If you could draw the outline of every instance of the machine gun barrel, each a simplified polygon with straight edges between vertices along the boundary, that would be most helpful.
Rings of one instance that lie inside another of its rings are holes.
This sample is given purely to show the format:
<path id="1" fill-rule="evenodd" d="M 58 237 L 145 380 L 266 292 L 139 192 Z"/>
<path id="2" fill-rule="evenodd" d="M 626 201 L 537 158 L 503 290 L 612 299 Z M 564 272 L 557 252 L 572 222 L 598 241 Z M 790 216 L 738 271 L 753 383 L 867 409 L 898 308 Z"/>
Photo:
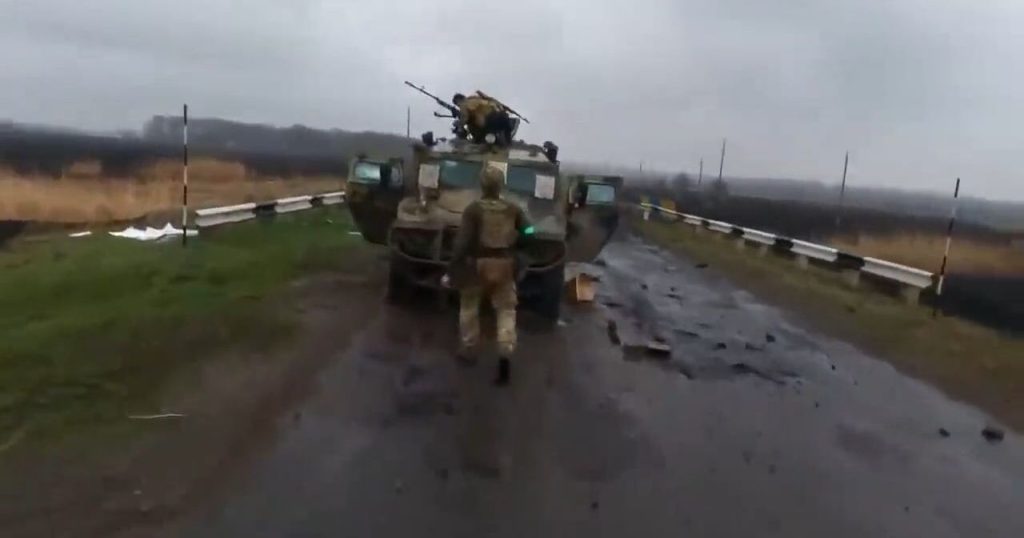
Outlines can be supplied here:
<path id="1" fill-rule="evenodd" d="M 455 106 L 444 101 L 435 95 L 430 93 L 421 86 L 417 86 L 409 81 L 404 81 L 405 85 L 406 85 L 427 96 L 433 99 L 438 105 L 447 110 L 453 115 L 458 116 L 458 110 Z"/>

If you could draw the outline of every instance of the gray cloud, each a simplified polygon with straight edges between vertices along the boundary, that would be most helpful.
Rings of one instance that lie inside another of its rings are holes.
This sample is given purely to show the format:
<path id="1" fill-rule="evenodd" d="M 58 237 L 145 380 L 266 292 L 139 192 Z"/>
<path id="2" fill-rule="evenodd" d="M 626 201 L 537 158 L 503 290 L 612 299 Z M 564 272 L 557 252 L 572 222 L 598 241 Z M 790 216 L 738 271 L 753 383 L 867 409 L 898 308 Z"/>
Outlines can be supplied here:
<path id="1" fill-rule="evenodd" d="M 1017 169 L 1024 105 L 1017 65 L 1024 48 L 1024 7 L 1011 0 L 895 0 L 889 3 L 854 0 L 634 0 L 627 2 L 569 0 L 503 2 L 406 0 L 383 2 L 178 0 L 174 2 L 114 0 L 0 0 L 0 117 L 101 129 L 136 126 L 152 114 L 173 112 L 186 100 L 198 114 L 276 123 L 394 131 L 404 130 L 404 108 L 412 104 L 415 130 L 444 129 L 444 123 L 431 118 L 431 105 L 400 84 L 406 78 L 423 83 L 445 97 L 457 90 L 483 89 L 506 99 L 534 120 L 522 133 L 532 138 L 558 140 L 567 159 L 634 164 L 695 171 L 698 158 L 715 161 L 722 135 L 731 140 L 726 174 L 836 179 L 844 150 L 852 151 L 851 182 L 942 189 L 962 174 L 968 194 L 1024 199 Z"/>

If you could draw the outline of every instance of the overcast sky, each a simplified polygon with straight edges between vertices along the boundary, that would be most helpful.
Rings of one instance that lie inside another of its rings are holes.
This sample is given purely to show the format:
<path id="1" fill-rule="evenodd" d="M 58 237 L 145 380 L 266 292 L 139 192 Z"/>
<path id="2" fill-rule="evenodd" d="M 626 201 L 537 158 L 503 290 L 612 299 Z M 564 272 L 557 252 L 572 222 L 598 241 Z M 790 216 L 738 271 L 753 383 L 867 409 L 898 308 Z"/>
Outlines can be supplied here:
<path id="1" fill-rule="evenodd" d="M 278 124 L 405 132 L 405 106 L 413 106 L 413 131 L 445 132 L 446 122 L 431 117 L 431 103 L 401 84 L 405 78 L 425 85 L 443 96 L 480 89 L 501 98 L 533 120 L 519 132 L 534 141 L 555 140 L 566 160 L 617 163 L 696 172 L 700 156 L 715 174 L 721 137 L 730 138 L 725 174 L 839 180 L 844 150 L 851 150 L 850 183 L 946 190 L 960 174 L 967 194 L 1024 200 L 1021 164 L 1024 156 L 1024 1 L 1004 0 L 523 0 L 499 2 L 459 0 L 338 1 L 334 0 L 0 0 L 0 118 L 94 129 L 138 128 L 152 114 L 175 114 L 186 100 L 196 115 Z"/>

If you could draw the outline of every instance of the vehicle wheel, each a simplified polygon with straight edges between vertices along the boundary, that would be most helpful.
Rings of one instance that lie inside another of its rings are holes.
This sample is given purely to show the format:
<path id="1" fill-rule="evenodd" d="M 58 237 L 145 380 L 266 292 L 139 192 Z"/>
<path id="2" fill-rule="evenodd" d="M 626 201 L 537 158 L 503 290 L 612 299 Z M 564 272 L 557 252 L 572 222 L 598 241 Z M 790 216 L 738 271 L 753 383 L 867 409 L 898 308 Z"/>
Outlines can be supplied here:
<path id="1" fill-rule="evenodd" d="M 405 272 L 405 261 L 392 254 L 389 261 L 389 267 L 387 289 L 387 299 L 390 304 L 403 304 L 409 301 L 412 287 Z"/>
<path id="2" fill-rule="evenodd" d="M 564 265 L 561 265 L 541 275 L 541 283 L 540 281 L 541 292 L 536 301 L 536 311 L 548 326 L 552 327 L 556 325 L 560 315 L 564 285 Z"/>

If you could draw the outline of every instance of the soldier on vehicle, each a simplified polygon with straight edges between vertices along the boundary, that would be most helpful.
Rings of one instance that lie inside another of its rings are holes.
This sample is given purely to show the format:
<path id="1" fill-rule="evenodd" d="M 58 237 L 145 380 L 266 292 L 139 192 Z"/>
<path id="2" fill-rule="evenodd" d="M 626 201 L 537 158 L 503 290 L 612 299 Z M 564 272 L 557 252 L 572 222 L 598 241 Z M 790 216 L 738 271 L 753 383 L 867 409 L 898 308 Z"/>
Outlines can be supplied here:
<path id="1" fill-rule="evenodd" d="M 516 348 L 516 310 L 517 302 L 515 249 L 522 231 L 527 231 L 530 225 L 524 212 L 520 207 L 499 197 L 505 181 L 504 172 L 494 167 L 486 167 L 481 180 L 482 198 L 471 203 L 463 213 L 461 226 L 455 241 L 449 273 L 460 290 L 460 346 L 458 358 L 469 365 L 475 363 L 480 334 L 479 314 L 482 301 L 486 298 L 491 302 L 496 314 L 499 360 L 495 384 L 499 386 L 507 385 L 510 380 L 510 360 Z"/>
<path id="2" fill-rule="evenodd" d="M 479 143 L 485 142 L 487 134 L 492 134 L 496 137 L 494 142 L 500 145 L 506 145 L 511 142 L 513 134 L 513 124 L 509 114 L 505 107 L 495 99 L 481 95 L 474 95 L 466 96 L 457 92 L 451 100 L 458 109 L 458 119 L 461 124 L 471 136 L 474 142 Z"/>

